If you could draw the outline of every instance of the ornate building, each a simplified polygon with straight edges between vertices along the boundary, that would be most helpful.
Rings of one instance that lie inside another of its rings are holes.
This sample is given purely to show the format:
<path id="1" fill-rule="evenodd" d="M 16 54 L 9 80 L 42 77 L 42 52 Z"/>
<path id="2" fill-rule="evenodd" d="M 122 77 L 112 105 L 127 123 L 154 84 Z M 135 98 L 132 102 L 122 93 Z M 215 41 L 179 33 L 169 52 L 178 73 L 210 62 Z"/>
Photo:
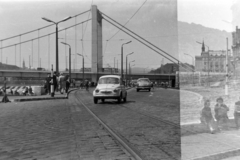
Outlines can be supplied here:
<path id="1" fill-rule="evenodd" d="M 202 46 L 202 51 L 200 56 L 195 56 L 195 71 L 209 72 L 222 73 L 226 72 L 226 50 L 211 50 L 205 51 L 205 46 L 203 41 Z M 230 50 L 228 52 L 228 61 L 229 71 L 232 67 L 231 61 L 232 57 Z"/>

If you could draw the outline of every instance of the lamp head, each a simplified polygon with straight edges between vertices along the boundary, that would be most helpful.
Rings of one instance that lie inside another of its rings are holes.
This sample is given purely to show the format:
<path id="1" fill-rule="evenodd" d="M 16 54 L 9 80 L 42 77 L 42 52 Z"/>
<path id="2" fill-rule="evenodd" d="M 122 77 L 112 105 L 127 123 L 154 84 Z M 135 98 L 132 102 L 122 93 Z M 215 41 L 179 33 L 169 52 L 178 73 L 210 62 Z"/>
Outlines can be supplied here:
<path id="1" fill-rule="evenodd" d="M 56 23 L 51 20 L 44 17 L 42 17 L 42 19 L 48 22 L 49 22 Z"/>

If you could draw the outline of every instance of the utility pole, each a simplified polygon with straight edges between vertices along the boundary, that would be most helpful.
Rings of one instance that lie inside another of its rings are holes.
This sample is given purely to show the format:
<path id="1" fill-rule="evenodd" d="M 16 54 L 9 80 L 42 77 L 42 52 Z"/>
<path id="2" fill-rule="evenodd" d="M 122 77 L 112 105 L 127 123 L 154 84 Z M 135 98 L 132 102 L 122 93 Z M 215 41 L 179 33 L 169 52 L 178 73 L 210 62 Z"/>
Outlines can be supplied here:
<path id="1" fill-rule="evenodd" d="M 228 38 L 226 38 L 227 45 L 226 58 L 226 76 L 225 89 L 225 95 L 228 95 Z"/>

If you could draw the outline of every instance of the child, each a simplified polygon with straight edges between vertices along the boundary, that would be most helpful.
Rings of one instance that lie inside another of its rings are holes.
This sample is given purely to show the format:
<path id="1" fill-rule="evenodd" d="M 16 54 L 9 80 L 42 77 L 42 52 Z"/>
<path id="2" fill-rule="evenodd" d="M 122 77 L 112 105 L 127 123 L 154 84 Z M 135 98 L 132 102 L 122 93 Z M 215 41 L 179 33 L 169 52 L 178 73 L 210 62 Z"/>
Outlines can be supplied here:
<path id="1" fill-rule="evenodd" d="M 217 103 L 218 104 L 216 104 L 214 109 L 215 113 L 215 117 L 217 121 L 217 127 L 219 131 L 221 130 L 223 126 L 227 127 L 225 128 L 228 129 L 227 122 L 228 122 L 228 118 L 227 113 L 229 110 L 229 108 L 223 103 L 223 99 L 220 97 L 216 99 Z"/>
<path id="2" fill-rule="evenodd" d="M 238 122 L 240 118 L 240 101 L 239 101 L 235 103 L 234 112 L 234 118 L 236 126 L 237 131 L 239 128 L 239 122 Z"/>
<path id="3" fill-rule="evenodd" d="M 214 121 L 211 110 L 210 105 L 210 100 L 206 99 L 208 100 L 205 100 L 204 105 L 204 107 L 201 112 L 201 122 L 205 123 L 212 134 L 214 133 L 214 130 L 213 125 Z"/>

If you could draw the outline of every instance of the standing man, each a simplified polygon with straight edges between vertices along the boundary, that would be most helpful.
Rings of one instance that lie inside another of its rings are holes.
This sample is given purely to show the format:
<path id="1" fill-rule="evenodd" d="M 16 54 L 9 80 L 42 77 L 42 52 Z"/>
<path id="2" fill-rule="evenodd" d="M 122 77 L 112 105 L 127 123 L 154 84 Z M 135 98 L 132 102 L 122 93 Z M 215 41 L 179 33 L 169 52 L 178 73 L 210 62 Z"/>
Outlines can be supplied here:
<path id="1" fill-rule="evenodd" d="M 50 73 L 47 74 L 46 83 L 46 89 L 48 94 L 50 95 L 51 93 L 51 88 L 50 90 L 51 84 L 51 77 Z"/>
<path id="2" fill-rule="evenodd" d="M 57 82 L 58 84 L 57 79 L 56 70 L 53 75 L 53 82 L 54 88 L 54 92 L 57 91 Z"/>

